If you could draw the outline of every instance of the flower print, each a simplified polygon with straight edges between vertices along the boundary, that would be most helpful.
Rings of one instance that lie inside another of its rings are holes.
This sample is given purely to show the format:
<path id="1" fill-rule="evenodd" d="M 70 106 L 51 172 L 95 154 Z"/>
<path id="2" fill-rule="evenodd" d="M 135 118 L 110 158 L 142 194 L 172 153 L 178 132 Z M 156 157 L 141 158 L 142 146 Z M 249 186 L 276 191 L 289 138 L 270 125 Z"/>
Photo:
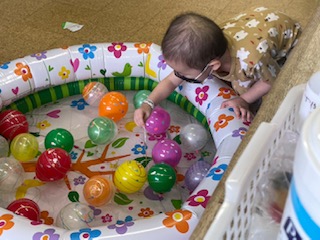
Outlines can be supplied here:
<path id="1" fill-rule="evenodd" d="M 142 153 L 140 154 L 145 154 L 146 152 L 146 150 L 147 146 L 143 146 L 139 144 L 137 144 L 130 150 L 134 152 L 134 154 L 138 154 Z"/>
<path id="2" fill-rule="evenodd" d="M 247 132 L 247 129 L 243 127 L 242 127 L 238 129 L 233 131 L 232 137 L 240 137 L 240 139 L 244 139 L 243 138 Z"/>
<path id="3" fill-rule="evenodd" d="M 195 98 L 196 102 L 198 102 L 201 106 L 203 103 L 203 102 L 207 100 L 208 96 L 207 92 L 209 88 L 209 86 L 203 86 L 205 87 L 200 87 L 196 88 L 195 92 L 196 94 L 196 100 Z"/>
<path id="4" fill-rule="evenodd" d="M 161 55 L 158 57 L 159 61 L 157 65 L 157 66 L 160 70 L 162 67 L 162 70 L 165 70 L 167 66 L 167 64 L 165 60 L 163 55 Z"/>
<path id="5" fill-rule="evenodd" d="M 1 236 L 4 230 L 8 230 L 12 228 L 14 226 L 14 222 L 10 220 L 14 219 L 12 214 L 5 214 L 1 216 L 0 217 L 0 236 Z"/>
<path id="6" fill-rule="evenodd" d="M 149 134 L 148 132 L 148 140 L 153 141 L 159 141 L 167 138 L 167 137 L 166 133 L 156 134 Z"/>
<path id="7" fill-rule="evenodd" d="M 172 126 L 174 125 L 170 126 L 168 130 L 169 130 L 170 133 L 179 133 L 180 131 L 180 126 Z"/>
<path id="8" fill-rule="evenodd" d="M 233 96 L 236 96 L 236 94 L 234 90 L 233 89 L 221 87 L 220 89 L 219 87 L 219 92 L 218 96 L 222 96 L 222 98 L 226 99 L 230 99 L 232 95 Z"/>
<path id="9" fill-rule="evenodd" d="M 219 181 L 222 177 L 227 168 L 228 165 L 224 164 L 219 165 L 218 167 L 214 168 L 211 169 L 208 174 L 207 177 L 212 177 L 213 180 Z"/>
<path id="10" fill-rule="evenodd" d="M 43 239 L 50 240 L 58 240 L 60 239 L 60 235 L 56 233 L 55 234 L 55 229 L 47 229 L 43 232 L 36 232 L 33 236 L 33 240 L 45 240 Z"/>
<path id="11" fill-rule="evenodd" d="M 86 178 L 82 176 L 77 177 L 79 178 L 74 178 L 73 181 L 75 186 L 79 185 L 83 185 L 85 182 Z"/>
<path id="12" fill-rule="evenodd" d="M 0 66 L 1 69 L 8 69 L 9 67 L 10 62 L 5 62 L 7 63 L 4 63 L 1 65 Z"/>
<path id="13" fill-rule="evenodd" d="M 222 114 L 218 117 L 218 121 L 216 121 L 214 125 L 215 131 L 219 131 L 218 130 L 223 128 L 227 126 L 229 121 L 233 120 L 235 118 L 232 116 L 227 116 L 226 114 Z"/>
<path id="14" fill-rule="evenodd" d="M 17 63 L 16 64 L 16 69 L 14 71 L 15 74 L 19 76 L 22 76 L 22 78 L 25 82 L 26 81 L 31 78 L 32 78 L 32 73 L 31 75 L 30 69 L 28 65 L 24 65 L 23 63 L 19 62 Z"/>
<path id="15" fill-rule="evenodd" d="M 174 211 L 165 213 L 168 217 L 164 219 L 162 223 L 168 228 L 171 228 L 175 226 L 177 230 L 181 233 L 185 233 L 188 232 L 189 228 L 189 225 L 187 221 L 192 218 L 192 214 L 190 211 L 186 210 L 179 209 Z"/>
<path id="16" fill-rule="evenodd" d="M 90 207 L 93 211 L 93 215 L 96 216 L 101 214 L 102 213 L 101 209 L 95 207 L 91 205 L 89 205 L 89 209 Z"/>
<path id="17" fill-rule="evenodd" d="M 103 223 L 112 222 L 112 220 L 113 216 L 108 214 L 105 215 L 101 217 Z"/>
<path id="18" fill-rule="evenodd" d="M 251 124 L 251 122 L 245 121 L 242 123 L 247 126 L 250 126 Z"/>
<path id="19" fill-rule="evenodd" d="M 88 103 L 87 104 L 83 98 L 82 98 L 78 100 L 74 100 L 72 101 L 70 106 L 73 107 L 71 108 L 77 107 L 78 110 L 84 110 L 86 105 L 90 105 Z"/>
<path id="20" fill-rule="evenodd" d="M 69 70 L 64 66 L 62 66 L 60 72 L 57 74 L 62 78 L 60 79 L 64 80 L 68 78 L 70 74 L 70 70 Z"/>
<path id="21" fill-rule="evenodd" d="M 78 153 L 77 153 L 73 151 L 70 153 L 70 156 L 72 160 L 76 160 L 78 156 Z"/>
<path id="22" fill-rule="evenodd" d="M 150 47 L 152 43 L 136 43 L 135 42 L 134 47 L 137 48 L 138 54 L 144 53 L 148 54 L 149 52 Z"/>
<path id="23" fill-rule="evenodd" d="M 34 225 L 38 225 L 42 224 L 51 225 L 53 224 L 53 219 L 50 215 L 49 217 L 49 212 L 47 211 L 42 211 L 40 214 L 40 220 L 36 221 L 32 221 L 31 224 Z"/>
<path id="24" fill-rule="evenodd" d="M 184 156 L 184 158 L 188 159 L 186 160 L 191 160 L 196 158 L 195 154 L 193 153 L 186 153 Z"/>
<path id="25" fill-rule="evenodd" d="M 46 129 L 46 128 L 51 126 L 51 124 L 46 120 L 39 122 L 36 124 L 36 127 L 42 130 Z"/>
<path id="26" fill-rule="evenodd" d="M 154 210 L 153 212 L 149 207 L 145 208 L 146 209 L 142 208 L 140 210 L 140 214 L 139 212 L 138 216 L 146 218 L 150 217 L 154 214 Z"/>
<path id="27" fill-rule="evenodd" d="M 78 48 L 78 50 L 81 54 L 82 52 L 83 57 L 85 60 L 89 58 L 92 59 L 93 59 L 95 55 L 94 54 L 94 50 L 95 52 L 97 48 L 96 46 L 92 46 L 89 44 L 83 44 L 82 47 Z"/>
<path id="28" fill-rule="evenodd" d="M 219 159 L 219 155 L 217 155 L 213 160 L 212 166 L 213 165 L 215 165 Z"/>
<path id="29" fill-rule="evenodd" d="M 48 57 L 46 55 L 47 51 L 43 51 L 43 52 L 32 54 L 31 57 L 34 57 L 38 60 L 45 59 Z"/>
<path id="30" fill-rule="evenodd" d="M 101 235 L 101 231 L 96 229 L 94 230 L 93 230 L 89 228 L 82 228 L 84 229 L 80 229 L 78 232 L 74 232 L 70 234 L 70 239 L 73 240 L 93 240 L 95 238 L 99 237 Z"/>
<path id="31" fill-rule="evenodd" d="M 122 52 L 126 51 L 127 50 L 127 46 L 120 42 L 115 42 L 110 46 L 108 46 L 108 50 L 109 52 L 113 52 L 115 57 L 118 58 L 120 58 L 122 54 Z"/>
<path id="32" fill-rule="evenodd" d="M 116 232 L 119 234 L 125 234 L 127 232 L 128 228 L 129 227 L 134 225 L 134 224 L 133 220 L 131 216 L 127 216 L 124 221 L 122 220 L 117 220 L 116 224 L 115 224 L 108 226 L 108 229 L 116 229 Z"/>
<path id="33" fill-rule="evenodd" d="M 206 157 L 211 155 L 211 153 L 207 151 L 203 151 L 202 153 L 201 151 L 201 156 L 204 157 Z"/>
<path id="34" fill-rule="evenodd" d="M 201 207 L 206 208 L 206 206 L 210 198 L 210 196 L 208 194 L 208 190 L 203 189 L 199 191 L 194 195 L 190 196 L 187 200 L 189 206 L 203 206 Z"/>

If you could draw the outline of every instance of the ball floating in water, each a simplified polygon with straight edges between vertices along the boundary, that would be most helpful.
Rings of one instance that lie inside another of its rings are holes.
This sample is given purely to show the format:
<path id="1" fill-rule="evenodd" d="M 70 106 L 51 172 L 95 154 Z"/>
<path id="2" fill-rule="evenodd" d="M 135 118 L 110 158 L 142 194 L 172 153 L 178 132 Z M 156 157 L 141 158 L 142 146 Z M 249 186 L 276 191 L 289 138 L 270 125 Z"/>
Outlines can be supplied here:
<path id="1" fill-rule="evenodd" d="M 199 150 L 203 148 L 205 146 L 208 141 L 208 135 L 206 130 L 202 125 L 194 123 L 192 123 L 183 127 L 180 134 L 181 145 L 182 147 L 190 152 Z"/>
<path id="2" fill-rule="evenodd" d="M 93 209 L 91 209 L 88 205 L 77 202 L 72 202 L 62 208 L 59 212 L 56 218 L 56 225 L 59 227 L 70 230 L 76 229 L 87 228 L 91 226 L 89 225 L 93 222 L 94 218 L 94 214 Z"/>
<path id="3" fill-rule="evenodd" d="M 6 110 L 2 112 L 0 112 L 0 134 L 4 137 L 9 140 L 11 140 L 16 136 L 19 134 L 23 133 L 27 133 L 28 131 L 29 126 L 26 118 L 24 114 L 23 115 L 20 111 L 14 110 Z"/>
<path id="4" fill-rule="evenodd" d="M 62 128 L 58 128 L 52 130 L 46 135 L 44 144 L 46 149 L 51 148 L 61 148 L 69 152 L 73 149 L 74 143 L 74 139 L 72 135 L 68 130 Z"/>
<path id="5" fill-rule="evenodd" d="M 7 140 L 2 136 L 0 134 L 0 157 L 7 157 L 9 152 L 9 144 Z"/>
<path id="6" fill-rule="evenodd" d="M 169 128 L 171 119 L 169 114 L 167 111 L 160 107 L 155 107 L 154 109 L 147 120 L 146 119 L 145 127 L 147 132 L 151 134 L 158 134 L 165 133 L 167 130 Z"/>
<path id="7" fill-rule="evenodd" d="M 23 176 L 24 170 L 20 162 L 17 160 L 13 158 L 9 157 L 3 157 L 5 158 L 0 158 L 0 191 L 10 191 L 14 190 L 22 184 L 23 180 Z"/>
<path id="8" fill-rule="evenodd" d="M 105 117 L 98 117 L 93 119 L 90 123 L 88 127 L 88 135 L 91 141 L 96 144 L 107 144 L 112 142 L 112 141 L 118 133 L 118 129 L 116 124 L 112 119 Z"/>
<path id="9" fill-rule="evenodd" d="M 165 139 L 158 141 L 155 145 L 152 150 L 152 157 L 153 159 L 156 164 L 160 163 L 164 163 L 168 164 L 173 167 L 177 166 L 182 156 L 182 152 L 180 147 L 178 143 L 173 140 L 169 139 Z"/>
<path id="10" fill-rule="evenodd" d="M 120 165 L 116 170 L 114 176 L 114 183 L 117 189 L 122 192 L 127 193 L 133 193 L 139 191 L 143 186 L 146 181 L 147 177 L 147 173 L 144 167 L 138 162 L 134 160 L 128 160 Z"/>
<path id="11" fill-rule="evenodd" d="M 100 101 L 99 106 L 99 115 L 107 117 L 115 121 L 118 121 L 122 119 L 126 114 L 128 110 L 128 103 L 126 97 L 122 93 L 113 91 L 105 94 Z"/>
<path id="12" fill-rule="evenodd" d="M 176 173 L 174 169 L 174 168 L 169 165 L 164 163 L 159 163 L 161 164 L 156 164 L 151 167 L 148 172 L 148 181 L 150 188 L 154 191 L 158 193 L 162 193 L 169 192 L 172 188 L 174 185 L 176 181 Z"/>
<path id="13" fill-rule="evenodd" d="M 84 88 L 82 94 L 85 101 L 90 105 L 94 106 L 98 106 L 102 98 L 108 91 L 107 87 L 103 84 L 99 82 L 89 82 Z"/>
<path id="14" fill-rule="evenodd" d="M 198 161 L 196 162 L 190 166 L 185 175 L 185 184 L 187 188 L 189 191 L 193 191 L 199 184 L 206 175 L 208 172 L 211 166 L 208 162 L 204 161 Z"/>
<path id="15" fill-rule="evenodd" d="M 93 176 L 86 182 L 83 188 L 83 195 L 88 204 L 97 207 L 101 206 L 109 202 L 112 197 L 113 197 L 114 193 L 114 187 L 112 181 L 109 180 L 101 176 Z"/>
<path id="16" fill-rule="evenodd" d="M 16 200 L 9 204 L 7 208 L 9 210 L 15 213 L 16 214 L 27 217 L 30 220 L 35 221 L 39 221 L 40 219 L 40 210 L 38 204 L 32 200 L 27 198 L 23 198 Z"/>
<path id="17" fill-rule="evenodd" d="M 147 99 L 151 92 L 152 91 L 146 90 L 141 90 L 137 92 L 134 96 L 133 100 L 135 109 L 138 109 L 144 101 L 146 99 Z"/>
<path id="18" fill-rule="evenodd" d="M 53 149 L 48 149 L 46 150 L 40 155 L 36 164 L 36 175 L 39 180 L 46 182 L 50 182 L 62 179 L 66 176 L 67 172 L 70 170 L 72 165 L 70 155 L 64 150 L 60 148 L 51 148 Z"/>
<path id="19" fill-rule="evenodd" d="M 10 149 L 13 156 L 18 160 L 22 162 L 30 161 L 31 160 L 37 156 L 39 149 L 39 145 L 37 140 L 35 136 L 31 134 L 27 133 L 22 133 L 18 135 L 12 140 L 12 141 L 10 145 Z"/>

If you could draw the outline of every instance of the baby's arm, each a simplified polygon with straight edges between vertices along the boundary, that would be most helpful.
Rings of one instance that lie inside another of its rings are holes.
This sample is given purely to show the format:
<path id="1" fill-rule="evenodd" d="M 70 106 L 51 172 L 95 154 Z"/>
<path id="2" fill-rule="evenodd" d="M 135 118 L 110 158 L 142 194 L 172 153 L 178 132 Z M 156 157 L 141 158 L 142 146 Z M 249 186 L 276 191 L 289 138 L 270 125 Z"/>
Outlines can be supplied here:
<path id="1" fill-rule="evenodd" d="M 175 89 L 178 85 L 182 83 L 182 80 L 176 77 L 173 72 L 170 74 L 158 84 L 148 97 L 152 102 L 156 105 L 169 96 Z M 141 127 L 143 127 L 147 118 L 148 118 L 151 113 L 152 110 L 150 105 L 143 103 L 140 107 L 139 109 L 135 110 L 134 115 L 134 120 L 137 125 Z"/>
<path id="2" fill-rule="evenodd" d="M 252 87 L 248 89 L 248 91 L 242 94 L 237 98 L 232 99 L 226 101 L 222 103 L 221 108 L 224 108 L 229 107 L 233 108 L 238 118 L 242 117 L 243 122 L 244 121 L 251 121 L 253 117 L 253 116 L 249 109 L 249 105 L 253 103 L 262 97 L 269 92 L 271 88 L 270 84 L 262 80 L 257 81 Z"/>

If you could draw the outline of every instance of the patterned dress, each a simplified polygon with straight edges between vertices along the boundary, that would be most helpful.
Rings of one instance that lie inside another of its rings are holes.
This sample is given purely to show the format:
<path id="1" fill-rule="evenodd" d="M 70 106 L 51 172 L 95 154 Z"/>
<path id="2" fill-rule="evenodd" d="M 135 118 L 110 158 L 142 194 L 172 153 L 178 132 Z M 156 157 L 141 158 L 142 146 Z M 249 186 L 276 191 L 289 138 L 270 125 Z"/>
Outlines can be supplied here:
<path id="1" fill-rule="evenodd" d="M 239 94 L 246 92 L 253 84 L 259 80 L 263 80 L 272 84 L 280 70 L 279 60 L 284 59 L 290 50 L 297 42 L 297 38 L 300 33 L 300 25 L 287 16 L 282 13 L 262 7 L 259 7 L 240 14 L 234 18 L 220 25 L 228 41 L 228 48 L 230 52 L 232 60 L 230 72 L 226 74 L 212 73 L 217 77 L 226 81 L 231 82 L 233 89 Z"/>

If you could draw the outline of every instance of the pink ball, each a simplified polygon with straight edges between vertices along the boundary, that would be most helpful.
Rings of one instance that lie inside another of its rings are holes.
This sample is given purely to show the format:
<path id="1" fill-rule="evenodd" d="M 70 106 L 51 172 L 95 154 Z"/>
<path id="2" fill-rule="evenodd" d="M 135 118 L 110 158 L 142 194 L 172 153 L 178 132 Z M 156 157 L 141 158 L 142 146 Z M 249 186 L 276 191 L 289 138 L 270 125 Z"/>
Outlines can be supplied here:
<path id="1" fill-rule="evenodd" d="M 50 182 L 62 179 L 66 176 L 67 172 L 70 170 L 72 165 L 70 156 L 69 155 L 66 151 L 60 148 L 50 148 L 52 149 L 48 149 L 41 154 L 38 159 L 36 166 L 36 175 L 39 180 L 46 182 Z"/>
<path id="2" fill-rule="evenodd" d="M 156 107 L 152 112 L 148 119 L 146 120 L 145 127 L 147 132 L 151 134 L 160 134 L 166 132 L 170 125 L 170 116 L 168 112 L 163 109 L 159 107 Z"/>
<path id="3" fill-rule="evenodd" d="M 164 139 L 164 140 L 159 141 L 154 147 L 152 151 L 152 157 L 153 159 L 156 164 L 161 163 L 165 163 L 173 167 L 177 166 L 182 156 L 182 152 L 180 147 L 178 143 L 172 140 L 168 139 Z"/>

